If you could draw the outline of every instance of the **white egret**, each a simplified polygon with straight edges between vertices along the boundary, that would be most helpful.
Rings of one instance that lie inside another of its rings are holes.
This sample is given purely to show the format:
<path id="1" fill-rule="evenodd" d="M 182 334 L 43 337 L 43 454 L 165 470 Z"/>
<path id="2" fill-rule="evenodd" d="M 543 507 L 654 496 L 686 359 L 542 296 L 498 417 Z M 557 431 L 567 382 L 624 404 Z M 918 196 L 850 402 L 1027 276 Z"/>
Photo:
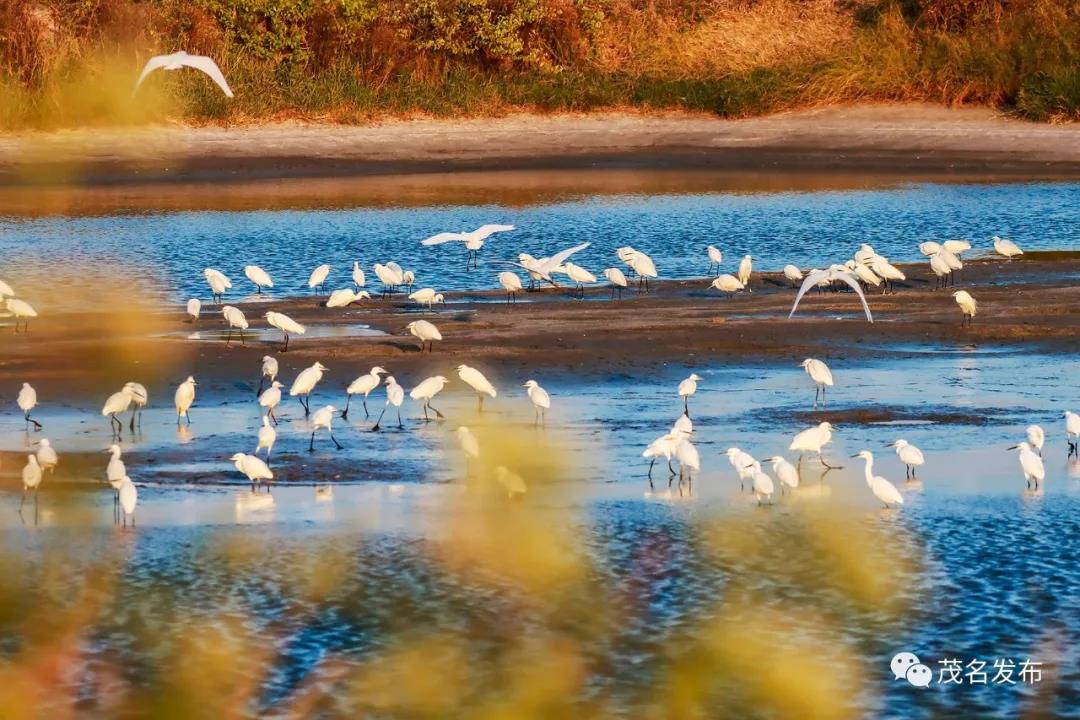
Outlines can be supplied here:
<path id="1" fill-rule="evenodd" d="M 935 290 L 946 287 L 948 283 L 948 278 L 953 271 L 942 252 L 938 252 L 931 256 L 929 262 L 931 271 L 935 276 Z"/>
<path id="2" fill-rule="evenodd" d="M 804 278 L 803 273 L 798 267 L 792 264 L 786 264 L 783 269 L 783 276 L 795 286 Z"/>
<path id="3" fill-rule="evenodd" d="M 141 420 L 142 414 L 149 401 L 149 397 L 147 389 L 141 384 L 137 382 L 127 382 L 123 389 L 127 391 L 131 396 L 132 402 L 132 413 L 129 427 L 133 433 L 136 423 L 136 413 L 138 413 L 138 423 L 141 428 Z"/>
<path id="4" fill-rule="evenodd" d="M 689 417 L 688 403 L 689 397 L 693 396 L 697 390 L 697 383 L 703 379 L 699 375 L 693 373 L 678 384 L 678 396 L 684 400 L 684 413 Z"/>
<path id="5" fill-rule="evenodd" d="M 491 382 L 478 370 L 468 365 L 463 364 L 456 367 L 456 369 L 460 379 L 476 391 L 478 400 L 478 409 L 481 414 L 483 411 L 483 403 L 485 394 L 494 399 L 497 395 L 497 391 Z"/>
<path id="6" fill-rule="evenodd" d="M 399 425 L 399 429 L 404 428 L 401 417 L 400 409 L 404 399 L 404 389 L 398 384 L 393 376 L 388 376 L 384 382 L 387 398 L 385 405 L 372 429 L 374 431 L 378 431 L 380 427 L 381 421 L 387 407 L 394 405 L 397 409 Z"/>
<path id="7" fill-rule="evenodd" d="M 843 265 L 834 265 L 826 270 L 813 270 L 808 273 L 797 295 L 788 319 L 794 315 L 803 296 L 812 288 L 822 283 L 830 283 L 834 281 L 844 282 L 852 288 L 858 296 L 862 304 L 868 322 L 873 323 L 872 315 L 864 294 L 856 276 Z"/>
<path id="8" fill-rule="evenodd" d="M 37 311 L 27 302 L 21 299 L 10 297 L 5 299 L 5 306 L 7 310 L 15 319 L 15 332 L 19 333 L 19 323 L 21 319 L 24 326 L 24 333 L 28 331 L 28 326 L 29 318 L 34 318 L 38 317 Z"/>
<path id="9" fill-rule="evenodd" d="M 269 467 L 262 459 L 255 456 L 243 453 L 237 453 L 230 457 L 237 470 L 246 476 L 251 485 L 251 490 L 255 491 L 257 485 L 265 485 L 270 492 L 269 481 L 274 479 L 273 473 Z"/>
<path id="10" fill-rule="evenodd" d="M 854 258 L 857 263 L 864 263 L 868 262 L 878 254 L 871 245 L 867 243 L 862 243 L 858 251 L 855 252 Z"/>
<path id="11" fill-rule="evenodd" d="M 123 422 L 116 416 L 125 412 L 131 407 L 134 397 L 133 389 L 125 385 L 121 390 L 109 396 L 105 402 L 101 412 L 102 416 L 110 417 L 110 426 L 115 436 L 119 437 L 122 432 Z"/>
<path id="12" fill-rule="evenodd" d="M 752 479 L 754 470 L 757 465 L 757 461 L 750 455 L 744 451 L 735 447 L 731 447 L 724 453 L 728 458 L 740 481 L 740 490 L 745 489 L 745 480 Z"/>
<path id="13" fill-rule="evenodd" d="M 922 255 L 929 257 L 931 257 L 941 251 L 942 245 L 933 241 L 927 241 L 919 244 L 919 250 Z"/>
<path id="14" fill-rule="evenodd" d="M 915 479 L 916 475 L 916 468 L 924 464 L 924 457 L 921 450 L 904 439 L 899 439 L 890 445 L 895 448 L 896 456 L 905 464 L 906 472 L 906 476 Z"/>
<path id="15" fill-rule="evenodd" d="M 192 318 L 190 322 L 194 323 L 199 319 L 201 311 L 201 301 L 196 298 L 192 298 L 187 301 L 186 308 L 186 313 Z"/>
<path id="16" fill-rule="evenodd" d="M 186 380 L 178 386 L 174 396 L 174 403 L 177 413 L 177 425 L 179 425 L 182 418 L 186 418 L 188 426 L 191 424 L 190 417 L 190 409 L 195 399 L 197 383 L 192 376 L 188 376 Z"/>
<path id="17" fill-rule="evenodd" d="M 669 472 L 669 485 L 671 478 L 675 476 L 675 471 L 671 465 L 671 461 L 675 454 L 677 444 L 687 435 L 683 432 L 673 431 L 657 438 L 643 451 L 642 457 L 651 459 L 648 474 L 649 484 L 653 486 L 651 474 L 657 458 L 663 457 L 667 460 Z"/>
<path id="18" fill-rule="evenodd" d="M 850 457 L 855 458 L 861 458 L 865 460 L 864 472 L 866 483 L 876 498 L 884 504 L 887 509 L 892 505 L 904 505 L 904 499 L 895 486 L 885 478 L 873 475 L 874 456 L 870 451 L 864 450 Z"/>
<path id="19" fill-rule="evenodd" d="M 402 281 L 404 285 L 407 289 L 411 289 L 415 282 L 415 272 L 411 270 L 405 270 L 402 274 Z"/>
<path id="20" fill-rule="evenodd" d="M 719 275 L 721 265 L 723 257 L 722 252 L 717 248 L 715 246 L 709 245 L 706 249 L 709 262 L 709 271 L 711 275 L 715 266 L 716 275 Z"/>
<path id="21" fill-rule="evenodd" d="M 443 338 L 441 333 L 435 325 L 425 320 L 417 320 L 407 324 L 406 329 L 415 337 L 420 340 L 421 344 L 420 348 L 422 353 L 425 343 L 428 343 L 429 352 L 433 352 L 433 342 L 437 340 L 441 341 Z"/>
<path id="22" fill-rule="evenodd" d="M 222 314 L 229 328 L 226 345 L 230 345 L 233 330 L 238 329 L 240 333 L 241 343 L 246 344 L 243 331 L 250 326 L 243 312 L 231 305 L 222 306 Z"/>
<path id="23" fill-rule="evenodd" d="M 51 445 L 50 441 L 46 438 L 43 438 L 36 443 L 40 446 L 36 453 L 38 463 L 44 471 L 54 472 L 55 468 L 58 463 L 58 456 L 56 451 Z"/>
<path id="24" fill-rule="evenodd" d="M 765 499 L 770 505 L 775 488 L 772 478 L 758 466 L 755 466 L 752 478 L 752 486 L 753 492 L 759 504 Z"/>
<path id="25" fill-rule="evenodd" d="M 133 90 L 133 96 L 147 76 L 157 70 L 175 71 L 185 67 L 189 67 L 200 71 L 212 79 L 228 98 L 233 98 L 234 94 L 227 82 L 222 72 L 214 60 L 207 56 L 191 55 L 184 51 L 178 51 L 171 54 L 154 56 L 149 59 L 143 68 Z"/>
<path id="26" fill-rule="evenodd" d="M 421 246 L 431 246 L 443 244 L 449 242 L 462 242 L 467 250 L 467 259 L 466 270 L 471 266 L 477 267 L 479 252 L 482 248 L 486 239 L 495 233 L 512 231 L 516 228 L 512 225 L 498 224 L 486 224 L 470 232 L 443 232 L 421 241 Z"/>
<path id="27" fill-rule="evenodd" d="M 119 497 L 119 490 L 125 478 L 127 477 L 125 464 L 122 459 L 122 451 L 118 444 L 112 444 L 104 452 L 111 454 L 106 470 L 106 480 L 114 491 L 114 518 L 118 511 Z"/>
<path id="28" fill-rule="evenodd" d="M 280 352 L 287 352 L 288 348 L 290 335 L 303 335 L 306 331 L 306 327 L 283 313 L 269 311 L 265 313 L 265 317 L 270 325 L 282 331 L 284 336 L 284 345 Z"/>
<path id="29" fill-rule="evenodd" d="M 226 290 L 232 287 L 231 280 L 221 272 L 212 268 L 207 268 L 203 270 L 204 277 L 212 292 L 214 300 L 220 303 L 223 296 Z"/>
<path id="30" fill-rule="evenodd" d="M 727 294 L 728 297 L 735 293 L 745 289 L 744 284 L 738 279 L 732 275 L 728 274 L 723 274 L 715 278 L 711 283 L 711 287 Z"/>
<path id="31" fill-rule="evenodd" d="M 345 288 L 332 291 L 325 304 L 327 308 L 335 308 L 346 307 L 362 299 L 370 299 L 370 294 L 366 291 L 356 291 L 351 288 Z"/>
<path id="32" fill-rule="evenodd" d="M 118 487 L 117 497 L 119 505 L 123 515 L 123 524 L 125 528 L 129 517 L 133 528 L 135 525 L 134 515 L 138 500 L 138 492 L 136 487 L 129 477 L 124 476 Z"/>
<path id="33" fill-rule="evenodd" d="M 958 256 L 972 247 L 969 241 L 954 239 L 945 241 L 942 245 L 942 247 L 945 251 Z"/>
<path id="34" fill-rule="evenodd" d="M 443 294 L 436 292 L 433 288 L 427 287 L 416 291 L 408 295 L 408 299 L 411 299 L 419 305 L 426 305 L 429 311 L 432 310 L 433 304 L 445 302 Z"/>
<path id="35" fill-rule="evenodd" d="M 753 258 L 748 254 L 743 257 L 738 267 L 737 273 L 737 277 L 740 282 L 746 288 L 748 292 L 753 292 L 749 287 L 749 283 L 752 271 L 752 262 Z"/>
<path id="36" fill-rule="evenodd" d="M 17 406 L 23 411 L 25 423 L 27 427 L 31 424 L 35 426 L 35 431 L 40 431 L 44 426 L 30 416 L 30 412 L 38 403 L 38 399 L 36 391 L 30 384 L 24 382 L 17 396 Z"/>
<path id="37" fill-rule="evenodd" d="M 872 269 L 865 264 L 848 261 L 844 266 L 854 273 L 858 279 L 867 285 L 876 287 L 880 286 L 882 279 L 874 273 Z"/>
<path id="38" fill-rule="evenodd" d="M 307 283 L 309 289 L 321 289 L 325 283 L 331 271 L 331 266 L 328 264 L 321 264 L 312 270 Z"/>
<path id="39" fill-rule="evenodd" d="M 386 370 L 379 366 L 375 366 L 367 373 L 359 376 L 346 388 L 347 396 L 347 402 L 346 407 L 343 411 L 341 417 L 347 419 L 352 396 L 359 394 L 363 396 L 363 406 L 365 414 L 365 418 L 369 417 L 369 413 L 366 403 L 366 401 L 371 392 L 381 384 L 381 375 L 386 374 Z"/>
<path id="40" fill-rule="evenodd" d="M 259 386 L 257 390 L 257 396 L 262 395 L 264 381 L 268 379 L 272 383 L 277 377 L 279 370 L 279 364 L 276 358 L 268 355 L 262 358 L 261 372 Z"/>
<path id="41" fill-rule="evenodd" d="M 788 449 L 800 452 L 798 465 L 801 469 L 802 457 L 804 453 L 815 453 L 823 466 L 829 469 L 836 469 L 840 467 L 829 465 L 824 459 L 822 453 L 823 447 L 831 442 L 834 428 L 829 422 L 823 422 L 818 425 L 802 431 L 795 435 Z"/>
<path id="42" fill-rule="evenodd" d="M 1033 481 L 1036 488 L 1045 480 L 1045 471 L 1043 461 L 1032 449 L 1027 442 L 1021 442 L 1007 449 L 1012 450 L 1019 450 L 1018 457 L 1028 487 L 1030 488 Z"/>
<path id="43" fill-rule="evenodd" d="M 617 268 L 608 268 L 603 271 L 603 274 L 610 284 L 611 290 L 611 298 L 613 301 L 617 290 L 621 300 L 623 291 L 628 287 L 628 282 L 623 272 Z"/>
<path id="44" fill-rule="evenodd" d="M 1013 257 L 1024 254 L 1016 242 L 993 235 L 992 239 L 995 252 L 1011 260 Z"/>
<path id="45" fill-rule="evenodd" d="M 324 373 L 329 369 L 316 361 L 313 365 L 300 372 L 294 381 L 289 391 L 289 396 L 296 397 L 305 410 L 305 417 L 310 416 L 310 394 L 321 380 Z M 305 403 L 305 398 L 309 399 Z"/>
<path id="46" fill-rule="evenodd" d="M 639 276 L 639 285 L 644 282 L 644 291 L 649 293 L 648 278 L 657 278 L 658 274 L 655 264 L 650 256 L 640 251 L 634 250 L 628 261 L 628 266 Z"/>
<path id="47" fill-rule="evenodd" d="M 681 414 L 673 424 L 671 430 L 672 433 L 678 432 L 682 432 L 688 435 L 693 434 L 693 422 L 687 415 Z"/>
<path id="48" fill-rule="evenodd" d="M 1069 446 L 1070 456 L 1075 453 L 1080 457 L 1080 415 L 1071 411 L 1065 411 L 1064 414 L 1066 428 L 1067 440 Z"/>
<path id="49" fill-rule="evenodd" d="M 366 278 L 363 270 L 358 262 L 354 261 L 351 274 L 353 282 L 357 290 L 364 287 L 366 284 Z"/>
<path id="50" fill-rule="evenodd" d="M 525 480 L 519 475 L 510 471 L 504 466 L 499 465 L 495 469 L 495 479 L 507 492 L 508 499 L 513 499 L 527 493 L 527 486 Z"/>
<path id="51" fill-rule="evenodd" d="M 520 278 L 516 273 L 508 271 L 503 271 L 498 274 L 498 280 L 502 288 L 506 291 L 508 304 L 512 299 L 516 304 L 516 296 L 518 292 L 522 291 L 523 287 Z"/>
<path id="52" fill-rule="evenodd" d="M 687 481 L 689 489 L 692 491 L 693 474 L 700 472 L 700 455 L 697 449 L 689 439 L 688 435 L 680 433 L 680 440 L 676 443 L 674 456 L 680 467 L 679 473 L 680 491 L 681 493 L 681 484 L 684 479 Z"/>
<path id="53" fill-rule="evenodd" d="M 266 453 L 266 461 L 269 465 L 272 449 L 276 441 L 277 435 L 276 430 L 271 426 L 269 417 L 265 415 L 262 418 L 262 427 L 259 429 L 257 437 L 257 445 L 254 454 L 258 455 L 260 449 L 265 449 Z"/>
<path id="54" fill-rule="evenodd" d="M 332 423 L 333 417 L 337 410 L 336 406 L 328 405 L 317 410 L 312 417 L 312 428 L 313 428 L 309 445 L 309 452 L 314 452 L 314 448 L 313 443 L 316 432 L 320 429 L 325 428 L 334 444 L 339 451 L 344 448 L 335 438 L 332 431 Z"/>
<path id="55" fill-rule="evenodd" d="M 267 389 L 260 394 L 259 399 L 259 405 L 266 409 L 266 414 L 276 425 L 277 421 L 275 413 L 275 408 L 280 404 L 282 397 L 281 391 L 284 386 L 281 382 L 274 380 Z"/>
<path id="56" fill-rule="evenodd" d="M 25 502 L 26 492 L 33 492 L 36 511 L 38 494 L 37 492 L 41 482 L 43 474 L 42 469 L 38 462 L 36 455 L 31 454 L 27 456 L 28 461 L 22 470 L 23 492 L 19 508 L 20 513 Z"/>
<path id="57" fill-rule="evenodd" d="M 966 290 L 961 290 L 953 293 L 956 302 L 962 312 L 962 320 L 961 327 L 963 327 L 965 322 L 970 326 L 977 311 L 978 305 L 975 299 Z"/>
<path id="58" fill-rule="evenodd" d="M 455 432 L 460 446 L 466 457 L 466 474 L 468 474 L 468 464 L 470 459 L 474 460 L 479 458 L 480 450 L 478 440 L 468 427 L 464 426 L 459 426 Z"/>
<path id="59" fill-rule="evenodd" d="M 794 490 L 799 486 L 800 480 L 798 469 L 785 458 L 779 454 L 768 459 L 772 464 L 773 471 L 780 483 L 782 493 L 787 489 Z"/>
<path id="60" fill-rule="evenodd" d="M 493 261 L 502 264 L 507 264 L 522 268 L 529 272 L 535 281 L 544 280 L 558 288 L 558 284 L 551 276 L 571 256 L 589 247 L 591 243 L 587 242 L 564 250 L 548 258 L 536 259 L 530 255 L 523 253 L 519 255 L 519 262 L 503 261 Z"/>
<path id="61" fill-rule="evenodd" d="M 587 270 L 580 266 L 567 261 L 564 265 L 567 277 L 572 281 L 576 283 L 580 292 L 580 297 L 584 299 L 584 283 L 596 283 L 597 277 Z"/>
<path id="62" fill-rule="evenodd" d="M 5 297 L 13 297 L 17 294 L 15 292 L 9 284 L 2 280 L 0 280 L 0 299 L 3 299 Z"/>
<path id="63" fill-rule="evenodd" d="M 818 402 L 818 394 L 820 393 L 822 404 L 825 404 L 825 397 L 826 387 L 832 387 L 835 383 L 830 369 L 823 361 L 811 358 L 807 358 L 800 364 L 815 385 L 815 395 L 814 406 L 816 409 Z"/>
<path id="64" fill-rule="evenodd" d="M 448 381 L 446 377 L 442 376 L 434 376 L 427 378 L 419 383 L 410 393 L 410 399 L 423 402 L 423 409 L 425 421 L 429 420 L 428 409 L 432 410 L 438 418 L 444 418 L 443 414 L 437 409 L 432 406 L 431 402 L 435 395 L 442 391 Z"/>
<path id="65" fill-rule="evenodd" d="M 392 295 L 396 287 L 404 283 L 403 273 L 390 266 L 393 263 L 386 265 L 375 263 L 372 267 L 383 286 L 382 296 Z"/>
<path id="66" fill-rule="evenodd" d="M 1031 425 L 1026 428 L 1026 434 L 1027 440 L 1030 445 L 1037 453 L 1041 457 L 1043 448 L 1045 441 L 1045 431 L 1038 425 Z"/>
<path id="67" fill-rule="evenodd" d="M 261 294 L 264 287 L 269 288 L 273 288 L 273 282 L 270 276 L 265 270 L 258 266 L 254 265 L 246 265 L 243 269 L 245 275 L 257 288 L 257 294 Z"/>
<path id="68" fill-rule="evenodd" d="M 894 281 L 898 280 L 902 281 L 906 280 L 905 274 L 889 262 L 888 259 L 879 255 L 874 255 L 869 261 L 869 266 L 874 273 L 885 281 L 883 292 L 890 290 L 894 291 Z"/>
<path id="69" fill-rule="evenodd" d="M 535 420 L 534 424 L 544 424 L 546 417 L 546 410 L 550 409 L 551 405 L 550 396 L 546 390 L 539 385 L 537 381 L 530 379 L 523 385 L 527 390 L 527 395 L 534 407 L 535 415 Z"/>

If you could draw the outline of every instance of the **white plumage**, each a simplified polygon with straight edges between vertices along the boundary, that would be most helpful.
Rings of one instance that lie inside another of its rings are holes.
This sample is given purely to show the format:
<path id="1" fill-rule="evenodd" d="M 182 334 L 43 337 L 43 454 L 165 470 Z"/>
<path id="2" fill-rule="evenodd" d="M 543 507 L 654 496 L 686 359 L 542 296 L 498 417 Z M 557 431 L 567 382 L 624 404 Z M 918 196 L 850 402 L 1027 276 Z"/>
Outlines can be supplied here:
<path id="1" fill-rule="evenodd" d="M 1025 479 L 1029 488 L 1033 482 L 1036 488 L 1045 480 L 1045 471 L 1043 461 L 1032 449 L 1027 442 L 1022 442 L 1017 445 L 1010 448 L 1019 450 L 1018 457 Z"/>
<path id="2" fill-rule="evenodd" d="M 873 470 L 874 458 L 871 452 L 864 450 L 851 457 L 859 457 L 865 460 L 864 474 L 867 484 L 874 496 L 886 506 L 904 504 L 904 498 L 893 484 L 881 476 L 873 476 Z"/>
<path id="3" fill-rule="evenodd" d="M 448 381 L 446 377 L 440 375 L 429 377 L 420 382 L 409 394 L 411 399 L 422 402 L 425 420 L 429 418 L 427 412 L 430 409 L 435 412 L 438 417 L 443 417 L 442 413 L 431 405 L 431 401 L 438 393 L 442 391 Z"/>
<path id="4" fill-rule="evenodd" d="M 491 382 L 479 370 L 467 365 L 463 364 L 456 367 L 459 378 L 476 391 L 479 405 L 479 411 L 483 412 L 483 402 L 485 393 L 494 399 L 497 395 L 497 391 Z"/>
<path id="5" fill-rule="evenodd" d="M 222 72 L 214 60 L 207 56 L 191 55 L 184 51 L 179 51 L 171 54 L 151 57 L 145 65 L 135 85 L 133 94 L 137 91 L 147 76 L 157 70 L 175 71 L 185 67 L 189 67 L 201 71 L 212 79 L 228 98 L 233 98 L 234 94 L 227 82 Z"/>
<path id="6" fill-rule="evenodd" d="M 1041 451 L 1045 442 L 1045 431 L 1038 425 L 1031 425 L 1026 428 L 1026 433 L 1027 441 L 1036 452 L 1041 456 Z"/>
<path id="7" fill-rule="evenodd" d="M 992 237 L 994 250 L 1000 255 L 1010 259 L 1023 253 L 1020 247 L 1013 241 L 995 236 Z"/>
<path id="8" fill-rule="evenodd" d="M 271 277 L 265 270 L 258 266 L 254 265 L 248 265 L 243 268 L 245 276 L 257 287 L 257 292 L 261 293 L 263 287 L 271 288 L 274 286 Z"/>
<path id="9" fill-rule="evenodd" d="M 421 342 L 421 352 L 425 343 L 429 343 L 429 351 L 433 351 L 433 341 L 443 339 L 441 333 L 435 325 L 425 320 L 417 320 L 407 324 L 406 329 Z"/>
<path id="10" fill-rule="evenodd" d="M 187 301 L 186 308 L 186 312 L 192 319 L 194 321 L 198 320 L 201 312 L 201 301 L 196 298 L 192 298 Z"/>
<path id="11" fill-rule="evenodd" d="M 177 424 L 180 424 L 180 418 L 187 418 L 187 422 L 190 426 L 190 418 L 189 411 L 195 399 L 197 383 L 191 375 L 184 382 L 179 385 L 174 395 L 174 405 L 178 414 Z"/>
<path id="12" fill-rule="evenodd" d="M 284 345 L 282 352 L 287 351 L 289 342 L 290 334 L 303 335 L 306 331 L 305 327 L 288 316 L 282 313 L 271 311 L 265 312 L 265 318 L 270 325 L 282 331 L 284 336 Z"/>
<path id="13" fill-rule="evenodd" d="M 834 265 L 826 270 L 813 270 L 808 273 L 797 295 L 788 319 L 794 315 L 803 296 L 811 289 L 820 284 L 838 281 L 843 282 L 852 288 L 858 296 L 862 304 L 868 322 L 873 323 L 872 315 L 864 294 L 856 276 L 843 265 Z"/>
<path id="14" fill-rule="evenodd" d="M 273 473 L 267 464 L 261 459 L 253 455 L 242 453 L 236 453 L 231 458 L 237 470 L 245 475 L 254 490 L 257 484 L 266 484 L 269 491 L 268 481 L 273 480 Z"/>
<path id="15" fill-rule="evenodd" d="M 903 439 L 899 439 L 892 444 L 895 450 L 897 457 L 905 464 L 907 473 L 914 479 L 916 473 L 915 468 L 924 465 L 924 456 L 920 449 Z"/>
<path id="16" fill-rule="evenodd" d="M 534 407 L 536 415 L 536 421 L 542 424 L 545 420 L 546 410 L 551 408 L 550 394 L 536 381 L 531 379 L 522 385 L 527 389 L 527 395 Z"/>
<path id="17" fill-rule="evenodd" d="M 732 275 L 728 274 L 723 274 L 712 280 L 711 287 L 730 295 L 745 289 L 744 284 L 738 279 Z"/>
<path id="18" fill-rule="evenodd" d="M 51 446 L 50 442 L 47 438 L 43 438 L 38 442 L 39 448 L 37 451 L 36 456 L 39 465 L 46 471 L 53 472 L 58 462 L 58 456 L 56 450 Z"/>
<path id="19" fill-rule="evenodd" d="M 359 376 L 347 387 L 347 404 L 345 409 L 342 414 L 342 418 L 347 418 L 352 396 L 359 394 L 363 396 L 363 405 L 366 418 L 368 415 L 368 410 L 366 404 L 366 399 L 374 389 L 378 387 L 381 382 L 381 375 L 386 374 L 386 370 L 379 366 L 373 366 L 369 372 Z"/>
<path id="20" fill-rule="evenodd" d="M 966 320 L 970 325 L 978 309 L 977 301 L 966 290 L 960 290 L 953 293 L 956 302 L 962 311 L 962 327 Z"/>
<path id="21" fill-rule="evenodd" d="M 277 436 L 276 430 L 271 426 L 269 417 L 264 415 L 262 418 L 262 427 L 259 429 L 257 437 L 257 446 L 254 452 L 257 455 L 260 449 L 265 449 L 268 462 Z"/>
<path id="22" fill-rule="evenodd" d="M 308 286 L 311 289 L 322 287 L 331 271 L 331 266 L 327 264 L 322 264 L 313 269 L 309 277 Z"/>

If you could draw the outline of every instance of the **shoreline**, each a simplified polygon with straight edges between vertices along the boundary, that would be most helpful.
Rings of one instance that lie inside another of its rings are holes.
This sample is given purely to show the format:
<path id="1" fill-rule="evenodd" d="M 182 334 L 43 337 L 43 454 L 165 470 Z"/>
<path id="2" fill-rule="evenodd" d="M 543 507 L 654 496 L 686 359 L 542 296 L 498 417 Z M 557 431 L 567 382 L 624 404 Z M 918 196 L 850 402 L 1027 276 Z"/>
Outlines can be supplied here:
<path id="1" fill-rule="evenodd" d="M 707 116 L 606 113 L 579 115 L 516 115 L 500 118 L 389 121 L 364 127 L 286 123 L 236 127 L 134 127 L 35 132 L 0 136 L 0 184 L 7 187 L 128 185 L 162 183 L 216 183 L 292 179 L 362 177 L 503 170 L 720 170 L 733 172 L 860 173 L 903 178 L 1067 179 L 1080 177 L 1080 126 L 1042 125 L 1002 117 L 990 110 L 913 104 L 822 107 L 745 120 L 725 120 Z"/>

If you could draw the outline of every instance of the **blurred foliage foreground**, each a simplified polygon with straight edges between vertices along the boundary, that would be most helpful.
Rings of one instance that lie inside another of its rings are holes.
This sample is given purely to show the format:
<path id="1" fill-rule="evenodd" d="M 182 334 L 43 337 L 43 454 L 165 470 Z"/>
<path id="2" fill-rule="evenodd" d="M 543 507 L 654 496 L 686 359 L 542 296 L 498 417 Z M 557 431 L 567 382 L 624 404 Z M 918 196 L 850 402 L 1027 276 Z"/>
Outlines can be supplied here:
<path id="1" fill-rule="evenodd" d="M 678 109 L 742 116 L 813 105 L 864 100 L 984 104 L 1038 120 L 1066 121 L 1080 118 L 1080 5 L 1073 0 L 0 0 L 0 128 L 54 127 L 176 119 L 198 122 L 254 122 L 291 118 L 349 122 L 418 114 L 462 117 L 524 111 L 580 111 L 615 108 Z M 141 66 L 152 55 L 181 49 L 215 58 L 238 94 L 231 102 L 198 72 L 157 73 L 134 101 L 130 93 Z"/>
<path id="2" fill-rule="evenodd" d="M 418 535 L 371 533 L 348 527 L 274 526 L 90 529 L 77 519 L 88 510 L 77 498 L 49 500 L 54 527 L 8 530 L 0 557 L 0 707 L 4 718 L 65 717 L 268 717 L 539 718 L 855 717 L 875 701 L 876 658 L 889 657 L 889 628 L 909 610 L 917 554 L 896 516 L 831 511 L 824 502 L 792 502 L 762 509 L 751 503 L 716 515 L 692 502 L 621 503 L 580 513 L 558 451 L 490 430 L 480 436 L 484 454 L 461 487 L 436 509 L 434 527 Z M 525 480 L 509 498 L 503 465 Z"/>

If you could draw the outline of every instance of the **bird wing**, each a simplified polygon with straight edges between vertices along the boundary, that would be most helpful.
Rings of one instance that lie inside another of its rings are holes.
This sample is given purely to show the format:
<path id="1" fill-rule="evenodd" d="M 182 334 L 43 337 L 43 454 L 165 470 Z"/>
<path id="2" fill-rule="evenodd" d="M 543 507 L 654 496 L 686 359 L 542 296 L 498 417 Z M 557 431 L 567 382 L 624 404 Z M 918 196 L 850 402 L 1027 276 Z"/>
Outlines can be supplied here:
<path id="1" fill-rule="evenodd" d="M 825 270 L 819 270 L 808 273 L 802 284 L 794 302 L 793 307 L 789 315 L 789 319 L 794 315 L 801 300 L 805 293 L 829 277 L 829 271 Z"/>
<path id="2" fill-rule="evenodd" d="M 168 65 L 173 57 L 170 55 L 158 55 L 149 59 L 142 70 L 133 90 L 133 95 L 135 94 L 142 83 L 149 74 Z"/>
<path id="3" fill-rule="evenodd" d="M 872 315 L 864 294 L 856 279 L 847 273 L 837 273 L 835 278 L 847 283 L 857 294 L 862 304 L 866 317 L 869 323 L 873 323 Z"/>
<path id="4" fill-rule="evenodd" d="M 569 258 L 576 253 L 589 247 L 591 243 L 587 242 L 559 252 L 541 263 L 538 268 L 544 272 L 550 274 L 550 272 L 565 262 Z"/>
<path id="5" fill-rule="evenodd" d="M 471 233 L 474 238 L 482 240 L 497 232 L 502 232 L 511 231 L 515 229 L 514 225 L 496 224 L 485 224 Z"/>
<path id="6" fill-rule="evenodd" d="M 529 267 L 519 262 L 500 260 L 492 260 L 488 263 L 509 265 L 521 268 L 533 275 L 537 276 L 551 283 L 554 287 L 559 287 L 558 285 L 550 275 L 550 272 L 545 271 L 539 266 Z"/>
<path id="7" fill-rule="evenodd" d="M 208 75 L 222 90 L 227 97 L 233 98 L 234 94 L 220 69 L 214 60 L 207 56 L 186 56 L 181 61 L 182 64 L 199 70 Z"/>
<path id="8" fill-rule="evenodd" d="M 462 233 L 447 232 L 443 232 L 421 241 L 421 246 L 432 246 L 454 241 L 465 241 L 466 237 Z"/>

